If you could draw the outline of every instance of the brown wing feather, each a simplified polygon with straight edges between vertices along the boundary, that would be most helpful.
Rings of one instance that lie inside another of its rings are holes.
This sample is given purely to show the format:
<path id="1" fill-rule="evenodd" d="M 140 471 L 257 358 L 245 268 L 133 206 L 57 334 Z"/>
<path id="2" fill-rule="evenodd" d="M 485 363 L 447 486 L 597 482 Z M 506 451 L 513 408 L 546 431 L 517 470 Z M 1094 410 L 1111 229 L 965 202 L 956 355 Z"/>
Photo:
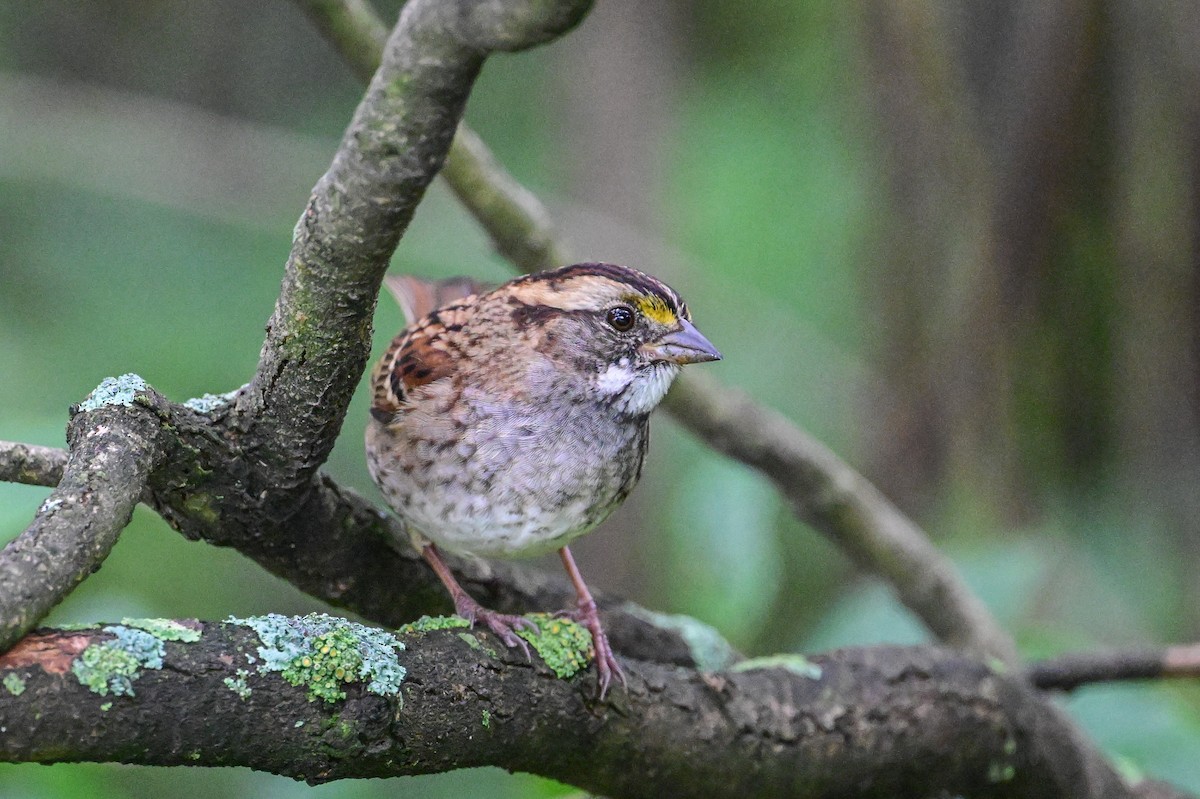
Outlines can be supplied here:
<path id="1" fill-rule="evenodd" d="M 439 281 L 427 281 L 408 276 L 387 276 L 384 283 L 405 314 L 409 326 L 394 339 L 372 372 L 372 413 L 383 421 L 389 420 L 404 409 L 406 395 L 415 388 L 449 376 L 454 372 L 458 358 L 457 349 L 450 347 L 445 334 L 447 324 L 460 326 L 465 317 L 463 304 L 445 307 L 451 303 L 477 295 L 485 289 L 481 284 L 467 278 L 455 278 Z"/>

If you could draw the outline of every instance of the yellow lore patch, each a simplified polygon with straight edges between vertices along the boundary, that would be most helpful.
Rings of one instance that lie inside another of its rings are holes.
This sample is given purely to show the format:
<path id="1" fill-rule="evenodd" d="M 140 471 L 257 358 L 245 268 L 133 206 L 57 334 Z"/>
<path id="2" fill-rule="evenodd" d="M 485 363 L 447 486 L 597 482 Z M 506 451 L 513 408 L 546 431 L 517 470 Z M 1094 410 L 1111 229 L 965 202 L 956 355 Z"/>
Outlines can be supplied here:
<path id="1" fill-rule="evenodd" d="M 640 295 L 630 298 L 630 302 L 636 306 L 645 317 L 665 326 L 672 326 L 677 323 L 677 316 L 662 299 L 655 296 Z"/>

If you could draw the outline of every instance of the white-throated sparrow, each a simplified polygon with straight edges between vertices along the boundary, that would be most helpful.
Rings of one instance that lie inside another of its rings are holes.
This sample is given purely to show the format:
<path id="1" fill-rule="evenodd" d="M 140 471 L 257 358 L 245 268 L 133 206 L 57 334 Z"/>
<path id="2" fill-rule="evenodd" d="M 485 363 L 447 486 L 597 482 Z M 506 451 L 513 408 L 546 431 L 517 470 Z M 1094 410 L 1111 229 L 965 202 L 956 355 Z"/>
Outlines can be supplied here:
<path id="1" fill-rule="evenodd" d="M 531 556 L 558 549 L 578 594 L 578 610 L 572 613 L 593 635 L 601 698 L 615 675 L 625 680 L 601 626 L 595 605 L 566 545 L 601 522 L 624 500 L 639 478 L 648 441 L 648 416 L 665 394 L 682 364 L 716 360 L 722 356 L 691 322 L 687 306 L 669 286 L 632 268 L 602 263 L 585 263 L 519 278 L 486 292 L 464 278 L 432 284 L 403 276 L 386 281 L 410 323 L 393 341 L 372 373 L 373 400 L 365 439 L 369 469 L 389 503 L 405 519 L 416 546 L 449 590 L 459 616 L 486 624 L 508 645 L 528 650 L 513 628 L 534 626 L 527 619 L 484 609 L 461 588 L 440 557 L 437 549 L 485 557 Z"/>

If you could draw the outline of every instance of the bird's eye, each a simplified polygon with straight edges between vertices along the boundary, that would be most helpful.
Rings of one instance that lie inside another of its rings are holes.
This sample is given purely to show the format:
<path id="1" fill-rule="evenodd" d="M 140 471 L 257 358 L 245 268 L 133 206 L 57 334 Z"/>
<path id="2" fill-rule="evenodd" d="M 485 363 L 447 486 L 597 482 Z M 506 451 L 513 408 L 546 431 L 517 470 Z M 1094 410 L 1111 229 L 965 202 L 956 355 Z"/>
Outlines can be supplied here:
<path id="1" fill-rule="evenodd" d="M 626 306 L 621 305 L 612 308 L 607 311 L 606 320 L 612 327 L 619 331 L 624 332 L 629 330 L 633 327 L 635 319 L 634 313 L 632 309 Z"/>

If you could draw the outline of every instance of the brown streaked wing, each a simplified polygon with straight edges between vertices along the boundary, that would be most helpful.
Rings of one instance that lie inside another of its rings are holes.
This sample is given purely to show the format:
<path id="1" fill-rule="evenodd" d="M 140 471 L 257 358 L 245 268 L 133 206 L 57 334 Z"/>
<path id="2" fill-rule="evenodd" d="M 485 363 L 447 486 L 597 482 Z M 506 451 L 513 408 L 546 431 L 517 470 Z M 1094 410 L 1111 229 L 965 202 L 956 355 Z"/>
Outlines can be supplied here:
<path id="1" fill-rule="evenodd" d="M 438 322 L 406 331 L 396 338 L 372 373 L 373 402 L 371 411 L 382 420 L 403 410 L 411 390 L 452 375 L 457 367 L 458 351 L 448 347 L 441 333 L 445 330 Z"/>

